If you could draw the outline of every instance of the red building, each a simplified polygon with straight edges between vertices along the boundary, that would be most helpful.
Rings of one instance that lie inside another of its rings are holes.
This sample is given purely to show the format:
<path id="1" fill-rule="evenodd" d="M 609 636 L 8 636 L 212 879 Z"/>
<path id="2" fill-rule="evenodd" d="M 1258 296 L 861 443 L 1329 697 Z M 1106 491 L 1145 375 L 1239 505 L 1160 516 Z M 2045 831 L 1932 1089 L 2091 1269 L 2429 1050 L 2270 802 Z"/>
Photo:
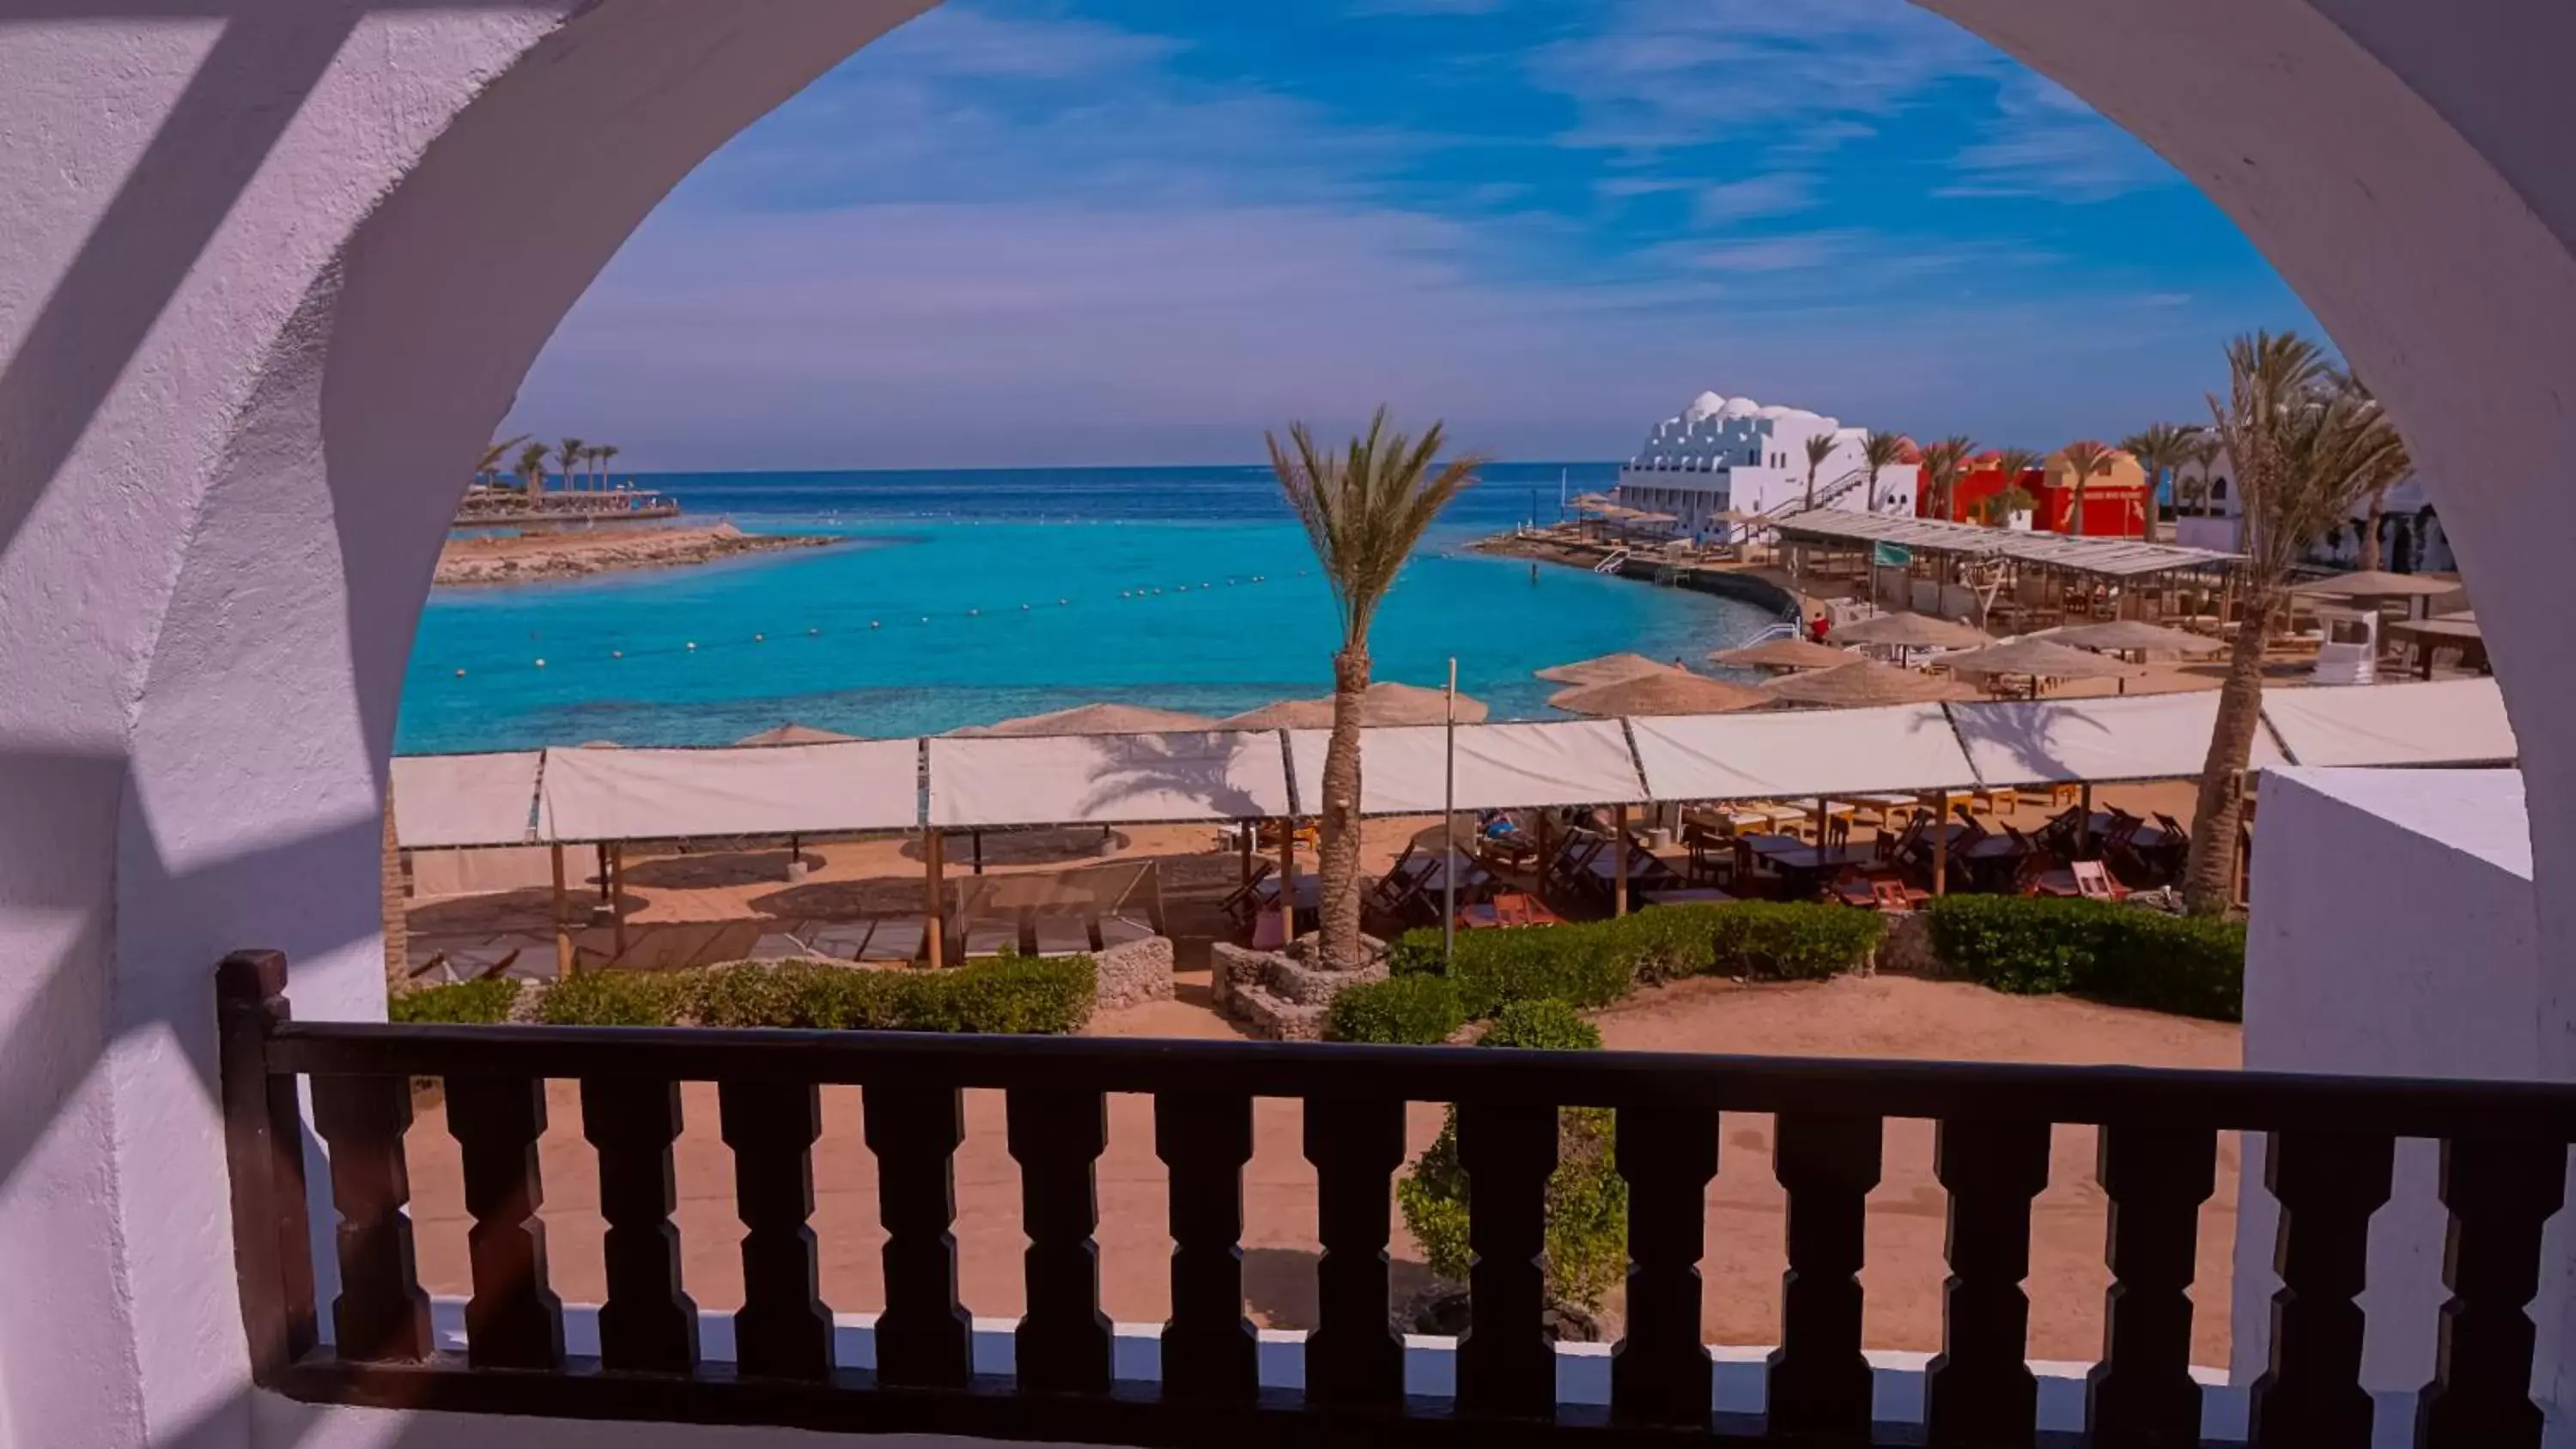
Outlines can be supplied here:
<path id="1" fill-rule="evenodd" d="M 1955 486 L 1947 517 L 1953 521 L 1988 522 L 1984 512 L 1987 501 L 2017 485 L 2034 499 L 2032 528 L 2043 531 L 2074 533 L 2072 471 L 2060 452 L 2014 479 L 2006 475 L 1993 451 L 1977 455 Z M 2089 537 L 2146 538 L 2151 496 L 2140 465 L 2128 452 L 2114 453 L 2109 474 L 2094 474 L 2086 483 L 2082 534 Z M 1917 503 L 1919 516 L 1943 517 L 1928 480 Z"/>

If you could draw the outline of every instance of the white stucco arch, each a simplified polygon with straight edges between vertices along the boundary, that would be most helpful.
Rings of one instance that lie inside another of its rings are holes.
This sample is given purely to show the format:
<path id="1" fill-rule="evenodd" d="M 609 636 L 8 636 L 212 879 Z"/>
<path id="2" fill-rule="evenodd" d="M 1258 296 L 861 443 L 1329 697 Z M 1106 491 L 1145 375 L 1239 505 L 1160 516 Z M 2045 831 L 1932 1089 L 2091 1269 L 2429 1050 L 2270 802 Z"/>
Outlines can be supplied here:
<path id="1" fill-rule="evenodd" d="M 0 1445 L 250 1444 L 209 1073 L 212 960 L 236 944 L 287 949 L 308 1015 L 377 1010 L 375 818 L 403 662 L 458 479 L 556 322 L 656 200 L 716 145 L 917 7 L 911 0 L 11 0 L 0 23 L 0 497 L 0 1277 L 19 1302 L 0 1314 Z M 2053 76 L 2147 140 L 2236 217 L 2390 402 L 2425 463 L 2499 661 L 2535 802 L 2576 802 L 2576 640 L 2555 625 L 2576 522 L 2558 494 L 2576 434 L 2576 99 L 2549 70 L 2576 42 L 2576 10 L 2498 0 L 1924 0 Z M 2576 809 L 2533 810 L 2545 942 L 2576 991 Z M 2546 1057 L 2571 1066 L 2566 996 L 2541 1023 Z"/>

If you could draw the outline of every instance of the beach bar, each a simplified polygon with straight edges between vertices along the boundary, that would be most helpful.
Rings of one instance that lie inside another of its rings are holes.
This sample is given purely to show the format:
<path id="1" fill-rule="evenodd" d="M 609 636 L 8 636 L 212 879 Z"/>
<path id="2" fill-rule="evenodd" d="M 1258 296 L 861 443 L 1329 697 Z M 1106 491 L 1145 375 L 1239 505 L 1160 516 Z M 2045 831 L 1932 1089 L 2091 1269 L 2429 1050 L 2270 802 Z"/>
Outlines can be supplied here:
<path id="1" fill-rule="evenodd" d="M 1797 578 L 1842 574 L 1865 580 L 1871 598 L 1890 574 L 1906 582 L 1902 606 L 1949 617 L 1974 617 L 1984 626 L 2020 632 L 2090 618 L 2225 618 L 2238 555 L 2131 539 L 2093 538 L 1901 516 L 1819 510 L 1779 520 L 1775 531 L 1787 565 Z"/>

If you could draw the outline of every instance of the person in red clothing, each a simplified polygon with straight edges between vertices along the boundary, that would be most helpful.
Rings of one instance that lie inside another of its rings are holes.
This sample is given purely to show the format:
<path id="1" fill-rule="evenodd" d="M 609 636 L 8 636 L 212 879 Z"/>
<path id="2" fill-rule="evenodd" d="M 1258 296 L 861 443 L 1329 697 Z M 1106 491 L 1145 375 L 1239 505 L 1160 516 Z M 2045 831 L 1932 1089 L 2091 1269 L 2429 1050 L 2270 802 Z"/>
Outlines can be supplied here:
<path id="1" fill-rule="evenodd" d="M 1820 608 L 1808 623 L 1809 634 L 1812 642 L 1820 645 L 1827 643 L 1831 625 L 1828 614 Z"/>

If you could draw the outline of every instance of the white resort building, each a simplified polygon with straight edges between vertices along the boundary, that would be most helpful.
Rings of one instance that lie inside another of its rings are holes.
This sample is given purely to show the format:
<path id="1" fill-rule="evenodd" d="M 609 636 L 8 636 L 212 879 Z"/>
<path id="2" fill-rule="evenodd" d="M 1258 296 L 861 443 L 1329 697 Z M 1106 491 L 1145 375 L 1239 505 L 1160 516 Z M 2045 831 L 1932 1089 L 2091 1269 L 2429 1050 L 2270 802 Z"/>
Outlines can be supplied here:
<path id="1" fill-rule="evenodd" d="M 1862 453 L 1864 429 L 1842 427 L 1835 417 L 1703 391 L 1681 414 L 1658 423 L 1639 452 L 1621 467 L 1616 500 L 1625 507 L 1674 516 L 1678 533 L 1723 536 L 1734 522 L 1803 501 L 1808 485 L 1807 442 L 1817 435 L 1831 435 L 1836 446 L 1814 473 L 1817 506 L 1886 513 L 1912 515 L 1920 472 L 1910 448 L 1905 462 L 1880 469 L 1876 488 L 1869 487 Z"/>

